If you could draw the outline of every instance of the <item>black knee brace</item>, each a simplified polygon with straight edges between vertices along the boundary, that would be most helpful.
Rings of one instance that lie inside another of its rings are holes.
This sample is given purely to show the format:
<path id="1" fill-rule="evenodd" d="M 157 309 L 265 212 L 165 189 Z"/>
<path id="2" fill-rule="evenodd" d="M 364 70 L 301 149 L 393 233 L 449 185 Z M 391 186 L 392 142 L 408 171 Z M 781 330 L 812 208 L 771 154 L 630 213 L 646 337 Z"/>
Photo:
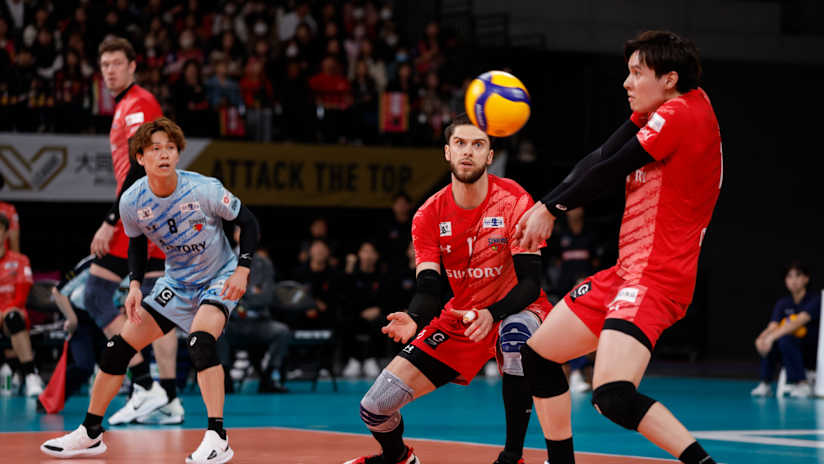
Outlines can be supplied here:
<path id="1" fill-rule="evenodd" d="M 4 324 L 8 330 L 10 335 L 14 335 L 17 333 L 24 331 L 26 327 L 25 320 L 21 314 L 17 311 L 10 311 L 5 314 L 4 319 Z"/>
<path id="2" fill-rule="evenodd" d="M 114 335 L 107 343 L 103 351 L 99 364 L 101 371 L 111 375 L 125 375 L 129 362 L 133 358 L 137 351 L 119 335 Z"/>
<path id="3" fill-rule="evenodd" d="M 532 396 L 540 398 L 548 398 L 560 395 L 569 391 L 568 381 L 561 365 L 552 361 L 545 359 L 533 350 L 528 344 L 524 344 L 520 349 L 524 375 L 530 385 Z"/>
<path id="4" fill-rule="evenodd" d="M 199 372 L 209 368 L 220 364 L 217 353 L 215 338 L 207 332 L 203 331 L 198 331 L 191 334 L 188 338 L 188 344 L 190 357 L 197 372 Z"/>
<path id="5" fill-rule="evenodd" d="M 592 403 L 601 414 L 617 424 L 631 430 L 637 430 L 641 421 L 655 401 L 645 395 L 638 393 L 634 384 L 628 381 L 617 381 L 604 384 L 595 389 L 592 396 Z"/>

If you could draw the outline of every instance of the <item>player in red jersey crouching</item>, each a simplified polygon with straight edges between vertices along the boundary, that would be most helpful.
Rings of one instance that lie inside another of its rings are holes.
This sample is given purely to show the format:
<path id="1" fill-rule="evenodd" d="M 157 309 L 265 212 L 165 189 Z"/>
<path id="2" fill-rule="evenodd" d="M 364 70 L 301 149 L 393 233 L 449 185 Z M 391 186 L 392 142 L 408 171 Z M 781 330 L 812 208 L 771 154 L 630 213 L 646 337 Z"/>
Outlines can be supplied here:
<path id="1" fill-rule="evenodd" d="M 519 350 L 549 312 L 551 306 L 539 285 L 541 266 L 540 252 L 520 249 L 512 244 L 517 220 L 533 203 L 529 194 L 513 181 L 486 173 L 494 154 L 488 137 L 462 114 L 446 130 L 445 157 L 452 171 L 452 182 L 427 200 L 413 218 L 412 233 L 416 257 L 417 288 L 407 311 L 389 314 L 389 324 L 382 329 L 391 339 L 405 343 L 417 335 L 381 373 L 360 403 L 360 416 L 382 448 L 382 454 L 349 460 L 344 464 L 421 464 L 413 452 L 403 441 L 404 426 L 400 410 L 406 404 L 450 382 L 467 385 L 492 356 L 497 356 L 503 375 L 503 393 L 507 422 L 506 446 L 495 462 L 499 464 L 519 464 L 532 405 L 531 395 L 523 374 Z M 441 310 L 440 284 L 441 262 L 455 296 Z"/>

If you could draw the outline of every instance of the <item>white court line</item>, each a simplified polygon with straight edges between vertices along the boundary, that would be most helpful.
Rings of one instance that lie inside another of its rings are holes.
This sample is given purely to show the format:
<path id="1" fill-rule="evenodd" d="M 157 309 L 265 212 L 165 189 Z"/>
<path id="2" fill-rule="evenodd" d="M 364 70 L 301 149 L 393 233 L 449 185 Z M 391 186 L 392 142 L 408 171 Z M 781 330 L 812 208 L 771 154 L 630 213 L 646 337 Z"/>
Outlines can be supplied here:
<path id="1" fill-rule="evenodd" d="M 792 430 L 783 429 L 779 430 L 739 430 L 717 431 L 698 431 L 692 433 L 696 438 L 725 441 L 769 445 L 812 448 L 824 449 L 824 440 L 787 438 L 773 438 L 775 437 L 799 435 L 820 435 L 824 436 L 824 430 L 807 429 L 801 430 L 802 429 Z"/>

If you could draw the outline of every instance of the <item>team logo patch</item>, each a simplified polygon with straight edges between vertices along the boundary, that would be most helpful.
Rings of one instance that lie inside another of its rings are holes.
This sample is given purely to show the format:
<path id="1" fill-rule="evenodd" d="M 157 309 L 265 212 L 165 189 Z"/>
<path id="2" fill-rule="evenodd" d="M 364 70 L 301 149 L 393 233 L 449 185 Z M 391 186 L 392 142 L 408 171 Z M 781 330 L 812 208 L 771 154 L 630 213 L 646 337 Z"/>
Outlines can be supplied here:
<path id="1" fill-rule="evenodd" d="M 202 230 L 204 226 L 206 221 L 206 217 L 197 217 L 199 218 L 189 219 L 188 222 L 192 228 L 194 228 L 198 233 Z"/>
<path id="2" fill-rule="evenodd" d="M 611 303 L 611 304 L 620 301 L 625 301 L 631 303 L 635 303 L 637 299 L 639 292 L 639 288 L 622 288 L 615 297 Z"/>
<path id="3" fill-rule="evenodd" d="M 592 289 L 591 281 L 586 281 L 578 286 L 570 293 L 570 297 L 573 302 L 578 298 L 588 293 Z"/>
<path id="4" fill-rule="evenodd" d="M 506 238 L 493 237 L 488 239 L 488 244 L 492 249 L 494 251 L 498 251 L 504 248 L 504 245 L 508 244 L 508 239 Z"/>
<path id="5" fill-rule="evenodd" d="M 160 306 L 165 307 L 171 300 L 175 295 L 173 291 L 167 287 L 164 287 L 158 294 L 155 298 L 155 300 Z"/>
<path id="6" fill-rule="evenodd" d="M 5 264 L 5 269 L 8 270 L 13 269 L 17 269 L 18 267 L 18 262 L 14 261 L 10 261 L 6 263 Z"/>
<path id="7" fill-rule="evenodd" d="M 138 219 L 141 220 L 147 220 L 153 218 L 153 210 L 151 207 L 147 207 L 138 210 Z"/>
<path id="8" fill-rule="evenodd" d="M 483 217 L 483 228 L 504 228 L 504 218 L 499 216 L 500 217 Z"/>
<path id="9" fill-rule="evenodd" d="M 444 342 L 450 338 L 443 331 L 437 330 L 423 341 L 432 348 L 435 349 Z"/>
<path id="10" fill-rule="evenodd" d="M 144 121 L 144 112 L 136 112 L 138 113 L 127 114 L 124 119 L 126 126 L 129 126 L 137 124 L 142 124 Z"/>
<path id="11" fill-rule="evenodd" d="M 656 132 L 660 132 L 660 131 L 666 122 L 664 118 L 657 113 L 653 113 L 647 124 L 650 128 Z"/>
<path id="12" fill-rule="evenodd" d="M 228 191 L 224 189 L 223 194 L 222 203 L 225 205 L 229 205 L 229 204 L 231 200 L 231 195 Z"/>
<path id="13" fill-rule="evenodd" d="M 231 210 L 233 211 L 239 208 L 239 204 L 240 202 L 238 198 L 234 198 L 231 202 L 230 209 Z"/>
<path id="14" fill-rule="evenodd" d="M 440 237 L 451 236 L 452 236 L 452 227 L 451 221 L 446 221 L 448 222 L 441 222 L 439 225 Z"/>
<path id="15" fill-rule="evenodd" d="M 181 213 L 187 213 L 196 211 L 200 211 L 201 209 L 200 205 L 198 201 L 192 201 L 194 202 L 190 202 L 184 203 L 179 205 L 179 209 Z"/>
<path id="16" fill-rule="evenodd" d="M 404 347 L 402 351 L 408 354 L 411 354 L 414 349 L 414 346 L 410 344 Z"/>

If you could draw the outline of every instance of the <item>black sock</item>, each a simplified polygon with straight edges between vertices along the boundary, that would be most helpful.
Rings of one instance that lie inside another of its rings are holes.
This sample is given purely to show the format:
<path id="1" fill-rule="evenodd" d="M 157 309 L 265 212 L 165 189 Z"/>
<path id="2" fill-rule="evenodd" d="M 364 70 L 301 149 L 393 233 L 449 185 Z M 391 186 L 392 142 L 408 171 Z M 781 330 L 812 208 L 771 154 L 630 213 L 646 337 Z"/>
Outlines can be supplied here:
<path id="1" fill-rule="evenodd" d="M 152 383 L 152 379 L 150 375 L 149 368 L 149 362 L 144 359 L 142 362 L 130 368 L 133 383 L 139 385 L 143 388 L 147 390 L 151 389 Z"/>
<path id="2" fill-rule="evenodd" d="M 177 397 L 176 383 L 176 379 L 173 378 L 169 379 L 158 379 L 161 386 L 165 391 L 170 402 Z"/>
<path id="3" fill-rule="evenodd" d="M 221 439 L 226 440 L 226 432 L 223 427 L 223 417 L 208 417 L 208 430 L 213 430 L 219 435 Z"/>
<path id="4" fill-rule="evenodd" d="M 406 452 L 407 449 L 402 437 L 404 429 L 403 419 L 401 419 L 397 427 L 393 430 L 389 432 L 371 432 L 380 445 L 382 449 L 385 463 L 394 463 L 401 459 Z"/>
<path id="5" fill-rule="evenodd" d="M 567 439 L 556 441 L 545 438 L 548 454 L 548 461 L 553 464 L 574 464 L 575 460 L 573 446 L 573 439 L 571 437 Z"/>
<path id="6" fill-rule="evenodd" d="M 103 416 L 92 414 L 88 412 L 87 413 L 82 425 L 87 429 L 88 436 L 93 439 L 98 437 L 104 430 L 102 426 L 102 422 Z"/>
<path id="7" fill-rule="evenodd" d="M 23 376 L 25 377 L 26 375 L 34 373 L 34 360 L 26 362 L 21 362 L 20 366 Z"/>
<path id="8" fill-rule="evenodd" d="M 685 449 L 679 457 L 680 461 L 686 464 L 716 464 L 716 463 L 701 446 L 697 441 L 695 441 Z"/>
<path id="9" fill-rule="evenodd" d="M 525 436 L 530 419 L 533 401 L 529 385 L 525 377 L 507 374 L 503 374 L 503 384 L 502 388 L 506 419 L 506 441 L 504 450 L 518 457 L 522 457 Z"/>

